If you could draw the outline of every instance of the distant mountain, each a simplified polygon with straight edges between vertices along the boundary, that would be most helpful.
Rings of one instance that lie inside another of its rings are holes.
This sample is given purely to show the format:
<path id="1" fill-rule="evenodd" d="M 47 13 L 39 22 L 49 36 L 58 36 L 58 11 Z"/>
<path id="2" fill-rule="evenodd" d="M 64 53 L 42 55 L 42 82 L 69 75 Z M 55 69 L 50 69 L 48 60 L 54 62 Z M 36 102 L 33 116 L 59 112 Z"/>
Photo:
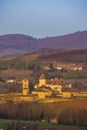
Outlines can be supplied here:
<path id="1" fill-rule="evenodd" d="M 10 34 L 8 35 L 1 35 L 0 38 L 0 57 L 9 56 L 19 55 L 27 53 L 32 52 L 38 47 L 35 43 L 36 43 L 37 39 L 33 38 L 33 37 L 21 34 Z"/>
<path id="2" fill-rule="evenodd" d="M 51 37 L 40 39 L 38 43 L 39 43 L 39 47 L 43 48 L 47 48 L 62 49 L 76 49 L 87 48 L 87 31 L 85 31 L 79 32 L 81 31 L 70 34 L 64 35 L 63 36 Z"/>
<path id="3" fill-rule="evenodd" d="M 0 57 L 10 56 L 21 55 L 28 53 L 39 51 L 45 51 L 53 49 L 79 49 L 83 48 L 81 49 L 87 48 L 87 31 L 82 31 L 80 32 L 81 31 L 70 34 L 64 35 L 62 36 L 50 37 L 39 39 L 34 38 L 30 36 L 21 34 L 17 34 L 1 35 L 0 38 Z"/>

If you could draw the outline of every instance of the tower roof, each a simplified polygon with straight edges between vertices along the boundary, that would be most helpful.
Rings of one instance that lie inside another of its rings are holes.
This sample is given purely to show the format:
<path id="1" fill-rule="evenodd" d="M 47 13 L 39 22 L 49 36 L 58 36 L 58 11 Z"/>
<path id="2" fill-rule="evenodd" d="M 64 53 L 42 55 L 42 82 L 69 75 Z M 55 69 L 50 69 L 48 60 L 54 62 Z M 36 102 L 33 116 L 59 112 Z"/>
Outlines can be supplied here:
<path id="1" fill-rule="evenodd" d="M 45 79 L 45 77 L 43 73 L 40 75 L 40 79 Z"/>

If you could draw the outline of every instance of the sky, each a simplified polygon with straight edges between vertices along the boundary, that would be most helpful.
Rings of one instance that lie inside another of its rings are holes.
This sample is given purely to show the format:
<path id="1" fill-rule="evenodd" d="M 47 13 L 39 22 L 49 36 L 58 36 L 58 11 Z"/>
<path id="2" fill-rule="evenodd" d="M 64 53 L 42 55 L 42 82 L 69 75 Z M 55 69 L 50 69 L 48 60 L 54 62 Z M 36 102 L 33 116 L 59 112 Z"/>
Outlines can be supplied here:
<path id="1" fill-rule="evenodd" d="M 7 34 L 25 34 L 38 38 L 56 36 L 63 35 L 76 32 L 79 31 L 87 30 L 87 0 L 0 0 L 0 35 Z"/>

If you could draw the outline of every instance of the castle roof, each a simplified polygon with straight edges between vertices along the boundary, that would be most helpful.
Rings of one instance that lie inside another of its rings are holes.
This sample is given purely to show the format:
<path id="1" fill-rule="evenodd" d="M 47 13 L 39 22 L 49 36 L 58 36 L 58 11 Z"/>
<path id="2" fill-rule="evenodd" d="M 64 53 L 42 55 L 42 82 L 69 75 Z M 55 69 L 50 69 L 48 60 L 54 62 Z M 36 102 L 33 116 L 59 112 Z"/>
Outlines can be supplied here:
<path id="1" fill-rule="evenodd" d="M 40 79 L 45 79 L 45 78 L 44 74 L 41 74 Z"/>

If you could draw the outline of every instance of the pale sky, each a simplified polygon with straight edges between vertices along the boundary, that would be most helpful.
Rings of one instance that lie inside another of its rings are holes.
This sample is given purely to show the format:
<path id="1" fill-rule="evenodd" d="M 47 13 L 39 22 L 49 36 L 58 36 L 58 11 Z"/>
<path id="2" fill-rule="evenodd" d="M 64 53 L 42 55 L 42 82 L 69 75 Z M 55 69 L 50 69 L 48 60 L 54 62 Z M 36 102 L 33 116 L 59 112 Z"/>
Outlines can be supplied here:
<path id="1" fill-rule="evenodd" d="M 78 31 L 80 31 L 87 30 L 87 0 L 0 0 L 0 35 L 7 34 L 19 34 L 17 33 L 23 34 L 27 34 L 31 36 L 39 38 L 44 37 L 48 37 L 62 35 L 72 33 Z"/>

